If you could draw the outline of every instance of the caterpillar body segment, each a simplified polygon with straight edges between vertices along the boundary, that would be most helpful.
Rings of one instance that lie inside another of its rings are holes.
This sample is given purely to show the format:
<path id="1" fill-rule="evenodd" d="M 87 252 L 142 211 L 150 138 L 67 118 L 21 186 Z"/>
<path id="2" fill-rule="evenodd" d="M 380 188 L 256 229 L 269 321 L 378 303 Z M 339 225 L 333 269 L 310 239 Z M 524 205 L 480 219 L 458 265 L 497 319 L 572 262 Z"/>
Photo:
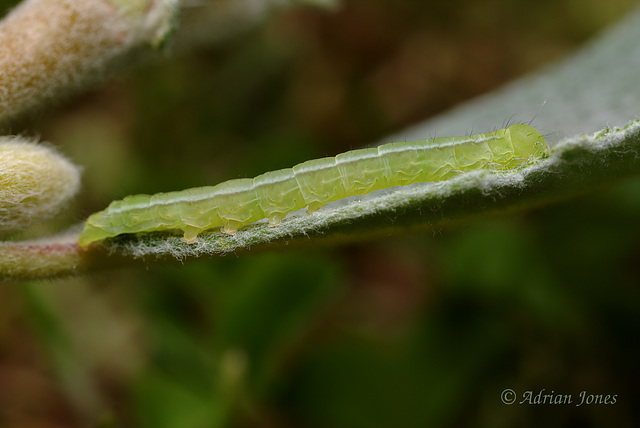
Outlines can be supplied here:
<path id="1" fill-rule="evenodd" d="M 336 159 L 333 157 L 329 157 L 307 161 L 297 165 L 292 168 L 295 179 L 298 184 L 309 213 L 313 212 L 330 202 L 350 196 L 346 190 L 340 169 L 336 168 Z"/>
<path id="2" fill-rule="evenodd" d="M 439 138 L 409 142 L 398 142 L 382 145 L 377 148 L 354 150 L 330 157 L 307 161 L 290 168 L 265 173 L 252 179 L 234 179 L 215 185 L 153 195 L 133 195 L 112 203 L 104 210 L 90 216 L 79 238 L 79 245 L 84 246 L 119 234 L 178 229 L 183 230 L 185 243 L 197 242 L 197 235 L 204 230 L 221 226 L 224 233 L 233 234 L 240 228 L 267 217 L 270 226 L 277 226 L 288 213 L 307 207 L 309 214 L 330 202 L 350 196 L 367 194 L 375 190 L 421 182 L 445 180 L 461 173 L 489 166 L 494 169 L 512 169 L 548 154 L 549 149 L 542 135 L 529 125 L 518 124 L 495 132 L 461 137 Z"/>
<path id="3" fill-rule="evenodd" d="M 285 216 L 289 213 L 305 207 L 306 203 L 299 185 L 291 168 L 287 168 L 263 174 L 254 178 L 254 184 L 258 198 L 258 201 L 264 213 L 264 217 L 269 219 L 269 226 L 277 226 Z"/>

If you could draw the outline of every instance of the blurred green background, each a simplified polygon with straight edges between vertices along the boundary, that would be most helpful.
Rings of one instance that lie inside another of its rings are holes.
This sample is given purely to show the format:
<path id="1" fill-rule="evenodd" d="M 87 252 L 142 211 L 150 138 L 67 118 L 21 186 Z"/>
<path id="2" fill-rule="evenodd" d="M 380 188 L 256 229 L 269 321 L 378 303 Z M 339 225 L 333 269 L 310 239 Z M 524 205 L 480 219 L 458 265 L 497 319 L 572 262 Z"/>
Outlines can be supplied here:
<path id="1" fill-rule="evenodd" d="M 79 278 L 0 285 L 0 426 L 19 427 L 350 427 L 637 427 L 640 304 L 640 180 L 635 179 L 578 198 L 531 212 L 347 246 L 298 249 L 96 273 Z M 68 212 L 53 223 L 35 228 L 32 234 L 61 230 L 127 194 L 176 190 L 249 176 L 366 145 L 567 54 L 633 8 L 631 0 L 449 1 L 347 0 L 335 14 L 312 9 L 296 9 L 274 15 L 267 23 L 223 46 L 192 52 L 142 67 L 40 113 L 17 125 L 15 131 L 41 135 L 85 168 L 82 192 Z M 573 395 L 573 405 L 502 404 L 501 392 L 513 388 L 520 402 L 525 391 Z M 575 406 L 581 393 L 617 396 L 615 404 Z"/>

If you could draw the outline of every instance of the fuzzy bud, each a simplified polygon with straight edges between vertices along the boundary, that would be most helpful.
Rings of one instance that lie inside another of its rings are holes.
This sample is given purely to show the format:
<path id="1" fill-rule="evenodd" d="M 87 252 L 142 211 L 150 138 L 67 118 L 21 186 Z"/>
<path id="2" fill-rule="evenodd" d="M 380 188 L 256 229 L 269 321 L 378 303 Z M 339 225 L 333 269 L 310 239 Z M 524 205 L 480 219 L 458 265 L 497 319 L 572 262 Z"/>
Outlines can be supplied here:
<path id="1" fill-rule="evenodd" d="M 50 147 L 27 141 L 20 137 L 6 137 L 0 137 L 0 232 L 14 231 L 23 229 L 32 224 L 43 220 L 52 216 L 58 212 L 78 190 L 80 179 L 80 169 Z"/>
<path id="2" fill-rule="evenodd" d="M 173 0 L 25 0 L 0 22 L 0 121 L 14 117 L 101 79 L 107 75 L 129 65 L 136 53 L 141 54 L 148 49 L 156 48 L 164 44 L 175 26 L 177 9 Z"/>

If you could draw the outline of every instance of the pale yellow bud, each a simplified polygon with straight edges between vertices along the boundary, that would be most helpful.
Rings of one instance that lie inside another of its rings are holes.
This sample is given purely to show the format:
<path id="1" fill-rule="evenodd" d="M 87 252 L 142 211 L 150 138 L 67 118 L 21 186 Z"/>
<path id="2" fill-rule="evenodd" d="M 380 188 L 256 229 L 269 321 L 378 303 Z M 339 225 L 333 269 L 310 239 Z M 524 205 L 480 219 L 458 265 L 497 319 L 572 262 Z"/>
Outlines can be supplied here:
<path id="1" fill-rule="evenodd" d="M 0 232 L 14 231 L 23 229 L 32 224 L 50 217 L 58 212 L 78 190 L 80 178 L 80 169 L 50 147 L 28 141 L 20 137 L 5 137 L 0 137 Z"/>

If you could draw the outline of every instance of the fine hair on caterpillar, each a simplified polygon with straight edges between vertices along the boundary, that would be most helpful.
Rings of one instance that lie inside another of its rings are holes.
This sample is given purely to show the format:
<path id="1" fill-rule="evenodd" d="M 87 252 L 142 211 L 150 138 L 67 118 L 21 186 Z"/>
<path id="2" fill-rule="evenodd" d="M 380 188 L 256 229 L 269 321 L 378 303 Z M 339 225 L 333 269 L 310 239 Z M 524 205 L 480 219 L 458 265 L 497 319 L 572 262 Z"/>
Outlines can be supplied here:
<path id="1" fill-rule="evenodd" d="M 509 170 L 548 155 L 549 149 L 542 135 L 530 125 L 516 124 L 497 131 L 461 137 L 442 137 L 415 141 L 384 144 L 376 148 L 352 150 L 335 156 L 307 161 L 293 167 L 265 173 L 254 178 L 234 179 L 215 185 L 152 195 L 132 195 L 111 203 L 106 209 L 91 215 L 87 220 L 78 241 L 81 246 L 122 234 L 177 229 L 184 231 L 184 242 L 197 243 L 197 235 L 207 229 L 222 227 L 221 232 L 231 235 L 244 226 L 266 218 L 271 226 L 276 227 L 287 214 L 306 207 L 310 214 L 330 202 L 352 196 L 367 194 L 377 190 L 416 183 L 445 180 L 465 172 L 483 168 Z"/>

